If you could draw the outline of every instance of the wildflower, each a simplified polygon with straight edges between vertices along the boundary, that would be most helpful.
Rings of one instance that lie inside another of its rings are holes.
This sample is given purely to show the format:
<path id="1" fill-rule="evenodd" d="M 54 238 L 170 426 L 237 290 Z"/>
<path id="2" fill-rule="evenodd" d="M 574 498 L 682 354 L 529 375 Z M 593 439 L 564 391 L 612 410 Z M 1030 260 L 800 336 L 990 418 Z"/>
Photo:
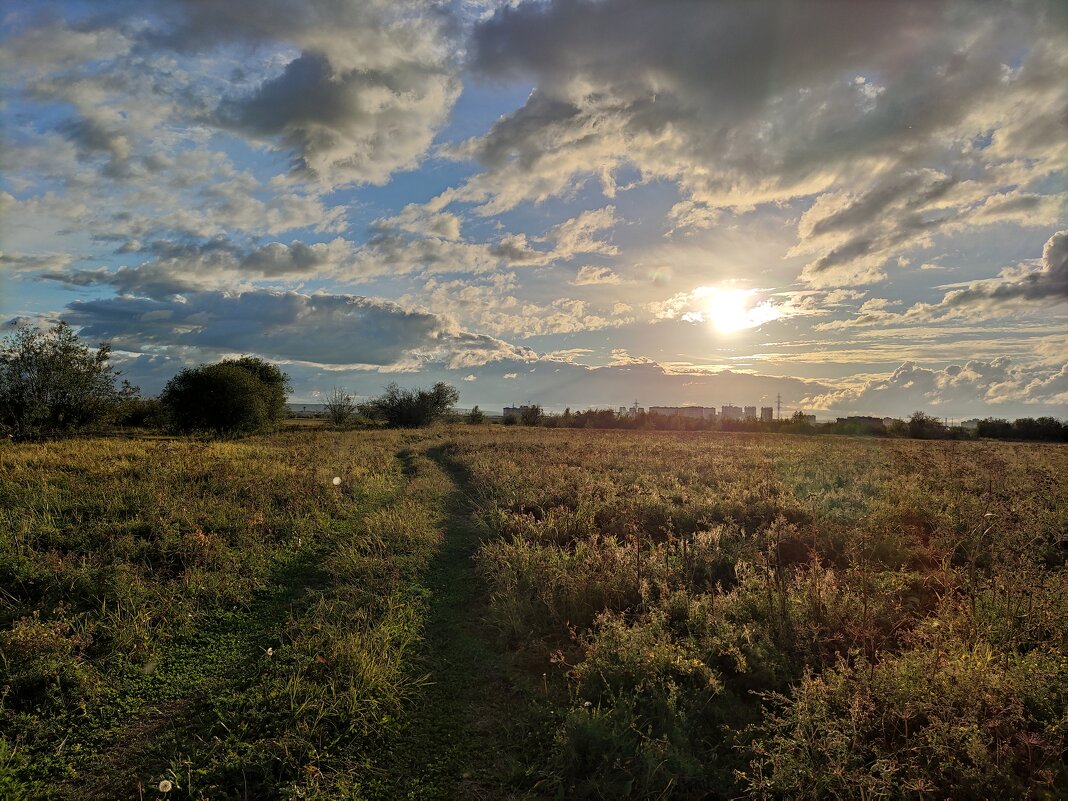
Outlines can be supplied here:
<path id="1" fill-rule="evenodd" d="M 341 481 L 340 477 L 335 476 L 332 481 L 333 485 L 336 486 L 340 486 L 341 482 Z"/>
<path id="2" fill-rule="evenodd" d="M 173 789 L 173 785 L 171 781 L 165 779 L 160 781 L 158 788 L 160 792 L 167 793 Z"/>

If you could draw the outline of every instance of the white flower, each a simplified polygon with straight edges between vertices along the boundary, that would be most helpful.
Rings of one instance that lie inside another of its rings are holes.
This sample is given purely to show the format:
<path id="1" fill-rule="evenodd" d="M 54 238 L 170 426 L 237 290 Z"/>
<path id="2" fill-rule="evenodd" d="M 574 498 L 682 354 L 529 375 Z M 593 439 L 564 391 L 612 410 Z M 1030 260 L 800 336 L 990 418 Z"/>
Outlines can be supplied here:
<path id="1" fill-rule="evenodd" d="M 341 478 L 339 477 L 334 477 L 332 481 L 333 485 L 336 486 L 340 486 L 341 482 Z"/>
<path id="2" fill-rule="evenodd" d="M 173 785 L 171 781 L 165 779 L 159 782 L 158 788 L 160 792 L 167 793 L 173 789 Z"/>

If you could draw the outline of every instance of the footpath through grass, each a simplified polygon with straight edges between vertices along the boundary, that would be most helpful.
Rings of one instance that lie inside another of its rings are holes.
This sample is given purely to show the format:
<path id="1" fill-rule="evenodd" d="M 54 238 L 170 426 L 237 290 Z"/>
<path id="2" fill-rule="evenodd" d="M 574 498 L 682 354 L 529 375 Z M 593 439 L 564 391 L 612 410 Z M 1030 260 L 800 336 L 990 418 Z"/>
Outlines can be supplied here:
<path id="1" fill-rule="evenodd" d="M 521 768 L 521 752 L 537 753 L 526 705 L 511 687 L 506 662 L 485 629 L 485 601 L 471 561 L 480 539 L 470 519 L 462 472 L 449 461 L 440 432 L 301 433 L 227 443 L 111 439 L 6 447 L 0 455 L 0 797 L 5 799 L 498 798 L 523 796 L 535 783 Z"/>
<path id="2" fill-rule="evenodd" d="M 424 643 L 416 668 L 425 672 L 425 684 L 413 698 L 396 731 L 383 741 L 376 773 L 364 790 L 370 799 L 485 799 L 528 798 L 536 794 L 539 775 L 528 766 L 537 764 L 547 730 L 535 712 L 519 675 L 513 670 L 494 633 L 487 626 L 488 603 L 483 582 L 476 574 L 474 561 L 481 535 L 473 520 L 466 471 L 450 458 L 448 444 L 433 444 L 417 456 L 405 454 L 411 473 L 430 478 L 445 491 L 436 499 L 444 539 L 424 581 L 428 599 Z"/>

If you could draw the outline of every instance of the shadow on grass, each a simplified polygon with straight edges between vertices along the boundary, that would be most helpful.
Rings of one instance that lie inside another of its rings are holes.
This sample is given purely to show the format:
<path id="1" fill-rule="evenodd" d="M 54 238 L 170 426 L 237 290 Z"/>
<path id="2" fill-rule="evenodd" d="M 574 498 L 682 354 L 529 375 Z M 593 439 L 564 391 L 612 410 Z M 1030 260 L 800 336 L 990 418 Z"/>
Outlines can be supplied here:
<path id="1" fill-rule="evenodd" d="M 140 669 L 131 665 L 112 677 L 115 689 L 110 703 L 102 704 L 89 714 L 97 719 L 83 729 L 89 737 L 87 752 L 95 754 L 92 762 L 86 765 L 75 783 L 65 785 L 59 797 L 90 801 L 139 797 L 139 782 L 151 776 L 162 777 L 177 749 L 190 752 L 211 726 L 217 699 L 232 697 L 246 690 L 260 671 L 268 650 L 276 643 L 288 620 L 328 583 L 328 576 L 321 566 L 321 548 L 305 550 L 279 566 L 265 580 L 266 588 L 255 593 L 247 606 L 217 612 L 192 634 L 177 637 L 166 646 L 157 664 Z"/>

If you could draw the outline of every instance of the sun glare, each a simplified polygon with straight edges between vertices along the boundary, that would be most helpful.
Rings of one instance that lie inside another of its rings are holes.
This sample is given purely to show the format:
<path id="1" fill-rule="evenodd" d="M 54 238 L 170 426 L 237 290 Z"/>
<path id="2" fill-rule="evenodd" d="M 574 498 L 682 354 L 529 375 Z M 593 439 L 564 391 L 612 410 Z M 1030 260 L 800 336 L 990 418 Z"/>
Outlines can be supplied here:
<path id="1" fill-rule="evenodd" d="M 754 328 L 779 317 L 780 313 L 768 301 L 759 301 L 757 293 L 751 290 L 733 289 L 724 289 L 705 287 L 698 290 L 696 294 L 704 299 L 704 311 L 701 316 L 707 321 L 720 333 L 729 334 L 745 329 Z"/>

